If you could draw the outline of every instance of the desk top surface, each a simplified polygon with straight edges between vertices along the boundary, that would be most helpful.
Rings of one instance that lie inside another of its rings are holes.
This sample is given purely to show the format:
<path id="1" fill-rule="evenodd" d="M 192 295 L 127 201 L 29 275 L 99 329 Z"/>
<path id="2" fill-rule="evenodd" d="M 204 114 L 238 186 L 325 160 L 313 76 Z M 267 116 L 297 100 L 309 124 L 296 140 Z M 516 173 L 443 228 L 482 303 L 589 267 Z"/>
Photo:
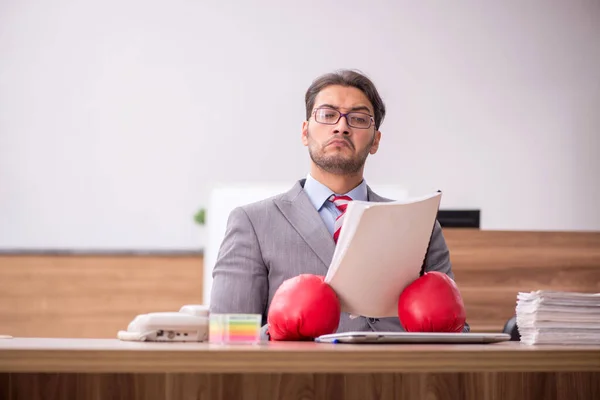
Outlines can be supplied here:
<path id="1" fill-rule="evenodd" d="M 273 342 L 256 345 L 217 345 L 205 343 L 174 343 L 128 342 L 114 339 L 28 338 L 0 338 L 0 372 L 193 372 L 216 373 L 271 372 L 314 372 L 333 373 L 358 372 L 432 372 L 507 371 L 600 371 L 600 345 L 580 346 L 567 345 L 561 346 L 530 346 L 515 342 L 464 345 L 370 344 L 323 344 L 311 342 Z"/>

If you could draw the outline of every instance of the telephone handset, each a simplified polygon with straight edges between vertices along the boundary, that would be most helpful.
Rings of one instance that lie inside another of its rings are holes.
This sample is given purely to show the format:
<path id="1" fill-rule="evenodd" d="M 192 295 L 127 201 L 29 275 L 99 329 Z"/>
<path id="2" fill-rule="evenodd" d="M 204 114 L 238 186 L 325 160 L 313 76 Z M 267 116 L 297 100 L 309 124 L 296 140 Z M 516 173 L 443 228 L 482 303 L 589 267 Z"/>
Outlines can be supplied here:
<path id="1" fill-rule="evenodd" d="M 171 342 L 202 342 L 208 340 L 209 322 L 209 313 L 208 306 L 198 305 L 185 305 L 177 312 L 156 312 L 137 315 L 130 323 L 126 331 L 119 331 L 117 336 L 119 340 L 128 341 L 148 341 Z"/>

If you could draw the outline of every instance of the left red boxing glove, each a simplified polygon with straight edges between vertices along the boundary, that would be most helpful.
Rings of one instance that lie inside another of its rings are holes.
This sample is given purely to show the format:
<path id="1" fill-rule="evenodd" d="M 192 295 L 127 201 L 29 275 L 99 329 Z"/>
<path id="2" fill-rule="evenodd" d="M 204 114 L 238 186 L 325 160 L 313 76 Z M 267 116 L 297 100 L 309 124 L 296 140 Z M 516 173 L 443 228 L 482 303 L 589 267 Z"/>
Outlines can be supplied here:
<path id="1" fill-rule="evenodd" d="M 465 307 L 457 285 L 448 275 L 437 271 L 426 272 L 426 273 L 407 286 L 401 294 L 398 303 L 398 314 L 401 324 L 407 332 L 462 332 L 466 319 Z"/>
<path id="2" fill-rule="evenodd" d="M 329 285 L 324 282 L 324 277 L 310 274 L 303 274 L 284 281 L 277 290 L 271 302 L 267 319 L 269 337 L 275 341 L 288 341 L 311 340 L 321 335 L 334 333 L 339 325 L 341 308 L 337 295 Z"/>

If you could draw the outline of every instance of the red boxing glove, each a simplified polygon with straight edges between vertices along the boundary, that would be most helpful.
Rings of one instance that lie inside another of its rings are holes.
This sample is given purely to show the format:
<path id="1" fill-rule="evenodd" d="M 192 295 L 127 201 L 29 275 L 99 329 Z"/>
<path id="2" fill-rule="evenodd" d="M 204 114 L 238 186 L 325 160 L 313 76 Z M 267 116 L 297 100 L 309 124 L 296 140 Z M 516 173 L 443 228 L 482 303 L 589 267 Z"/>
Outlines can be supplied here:
<path id="1" fill-rule="evenodd" d="M 320 276 L 308 274 L 304 274 L 285 280 L 277 290 L 272 300 L 268 314 L 268 330 L 271 340 L 279 341 L 312 340 L 321 335 L 334 333 L 338 327 L 340 319 L 341 307 L 337 296 L 333 289 L 324 281 L 324 276 Z"/>
<path id="2" fill-rule="evenodd" d="M 426 273 L 406 287 L 399 297 L 398 306 L 398 315 L 401 323 L 407 332 L 462 332 L 466 318 L 464 304 L 456 283 L 446 274 L 436 271 L 426 272 Z"/>

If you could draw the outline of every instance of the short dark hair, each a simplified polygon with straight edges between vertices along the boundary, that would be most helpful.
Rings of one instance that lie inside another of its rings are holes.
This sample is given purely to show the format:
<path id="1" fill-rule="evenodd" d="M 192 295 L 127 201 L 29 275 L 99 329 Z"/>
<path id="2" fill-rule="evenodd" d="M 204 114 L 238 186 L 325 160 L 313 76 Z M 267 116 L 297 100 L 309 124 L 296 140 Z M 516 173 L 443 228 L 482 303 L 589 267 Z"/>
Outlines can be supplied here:
<path id="1" fill-rule="evenodd" d="M 308 89 L 305 95 L 306 115 L 306 120 L 310 119 L 316 98 L 319 92 L 329 86 L 334 85 L 339 85 L 349 87 L 354 87 L 362 91 L 369 100 L 374 108 L 375 129 L 378 130 L 385 117 L 386 110 L 385 105 L 372 81 L 366 76 L 358 71 L 350 70 L 339 70 L 334 72 L 325 74 L 314 80 Z"/>

